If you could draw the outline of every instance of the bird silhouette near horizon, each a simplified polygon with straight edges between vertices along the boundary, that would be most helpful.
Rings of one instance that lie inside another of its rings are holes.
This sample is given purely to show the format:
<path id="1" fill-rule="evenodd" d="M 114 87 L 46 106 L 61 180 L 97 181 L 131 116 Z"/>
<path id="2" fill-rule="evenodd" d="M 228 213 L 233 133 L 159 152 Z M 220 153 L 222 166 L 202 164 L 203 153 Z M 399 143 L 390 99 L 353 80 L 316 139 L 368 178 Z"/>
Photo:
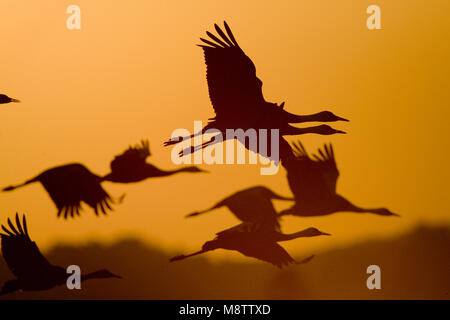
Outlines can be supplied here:
<path id="1" fill-rule="evenodd" d="M 293 149 L 285 139 L 280 138 L 280 147 L 281 163 L 287 172 L 287 180 L 296 200 L 295 204 L 291 208 L 284 210 L 279 213 L 280 216 L 286 215 L 303 216 L 307 217 L 328 215 L 333 213 L 340 212 L 371 213 L 384 216 L 400 216 L 385 208 L 363 208 L 353 204 L 342 196 L 336 193 L 336 185 L 339 174 L 332 145 L 325 144 L 323 149 L 318 149 L 318 154 L 313 154 L 311 158 L 300 141 L 294 142 Z"/>
<path id="2" fill-rule="evenodd" d="M 15 217 L 16 222 L 16 226 L 12 223 L 10 219 L 7 220 L 9 229 L 2 225 L 2 229 L 5 233 L 0 233 L 1 239 L 1 248 L 3 257 L 8 267 L 16 278 L 5 282 L 1 288 L 0 295 L 3 295 L 17 291 L 36 291 L 47 290 L 62 285 L 66 284 L 68 276 L 66 270 L 62 267 L 53 265 L 43 256 L 35 242 L 31 241 L 28 231 L 25 215 L 23 215 L 22 224 L 17 213 Z M 121 278 L 121 276 L 116 275 L 105 269 L 102 269 L 97 271 L 81 275 L 81 282 L 92 279 Z"/>
<path id="3" fill-rule="evenodd" d="M 59 166 L 48 169 L 35 177 L 26 181 L 22 184 L 6 187 L 1 191 L 11 191 L 25 186 L 35 182 L 40 182 L 58 209 L 57 213 L 57 217 L 63 216 L 65 219 L 69 217 L 73 218 L 80 215 L 81 206 L 83 202 L 93 209 L 95 214 L 98 216 L 100 211 L 107 216 L 107 210 L 113 210 L 111 205 L 115 202 L 110 195 L 102 188 L 101 184 L 102 178 L 94 174 L 82 164 L 78 163 L 73 163 L 65 165 Z"/>
<path id="4" fill-rule="evenodd" d="M 203 134 L 208 130 L 215 129 L 222 133 L 223 141 L 227 140 L 226 129 L 256 129 L 278 129 L 280 136 L 287 135 L 296 135 L 310 133 L 326 135 L 345 132 L 323 125 L 305 128 L 292 127 L 289 123 L 347 121 L 348 120 L 335 115 L 329 111 L 325 111 L 309 115 L 298 115 L 290 113 L 284 110 L 284 102 L 279 105 L 275 103 L 268 102 L 264 99 L 262 91 L 262 82 L 256 75 L 255 65 L 239 46 L 228 24 L 224 22 L 225 32 L 216 24 L 214 25 L 219 37 L 207 31 L 208 39 L 199 38 L 204 43 L 199 45 L 204 51 L 205 62 L 207 66 L 207 80 L 210 99 L 216 114 L 202 130 L 187 137 L 176 137 L 165 142 L 166 146 L 178 143 L 184 140 Z M 180 151 L 180 156 L 186 155 L 220 141 L 213 138 L 199 146 L 195 146 Z M 239 141 L 249 149 L 245 141 Z"/>
<path id="5" fill-rule="evenodd" d="M 294 260 L 289 254 L 278 242 L 287 241 L 302 237 L 311 237 L 323 235 L 331 235 L 314 228 L 308 228 L 301 231 L 289 234 L 285 234 L 268 225 L 263 226 L 252 223 L 245 222 L 220 232 L 216 233 L 216 238 L 205 243 L 199 251 L 186 255 L 179 255 L 170 259 L 170 262 L 182 260 L 194 256 L 218 249 L 235 250 L 246 256 L 255 258 L 262 261 L 268 262 L 280 268 L 292 264 L 300 264 L 308 262 L 315 256 L 313 255 L 299 261 Z"/>
<path id="6" fill-rule="evenodd" d="M 0 104 L 4 104 L 13 102 L 17 103 L 21 102 L 21 101 L 17 99 L 11 98 L 4 94 L 0 94 Z"/>
<path id="7" fill-rule="evenodd" d="M 228 208 L 237 218 L 243 222 L 248 222 L 256 224 L 267 224 L 279 230 L 280 226 L 278 221 L 279 217 L 273 205 L 272 200 L 274 199 L 278 200 L 295 201 L 294 198 L 285 197 L 277 194 L 265 186 L 255 186 L 238 191 L 220 201 L 213 206 L 207 209 L 190 213 L 185 217 L 194 217 L 206 213 L 224 206 Z"/>
<path id="8" fill-rule="evenodd" d="M 132 183 L 142 181 L 148 178 L 157 177 L 163 177 L 172 175 L 183 172 L 196 173 L 208 172 L 195 166 L 188 166 L 173 170 L 162 170 L 153 165 L 146 162 L 146 160 L 151 154 L 148 140 L 141 141 L 141 145 L 131 146 L 121 154 L 117 156 L 111 161 L 110 166 L 111 172 L 103 177 L 100 181 L 108 181 L 118 183 Z"/>

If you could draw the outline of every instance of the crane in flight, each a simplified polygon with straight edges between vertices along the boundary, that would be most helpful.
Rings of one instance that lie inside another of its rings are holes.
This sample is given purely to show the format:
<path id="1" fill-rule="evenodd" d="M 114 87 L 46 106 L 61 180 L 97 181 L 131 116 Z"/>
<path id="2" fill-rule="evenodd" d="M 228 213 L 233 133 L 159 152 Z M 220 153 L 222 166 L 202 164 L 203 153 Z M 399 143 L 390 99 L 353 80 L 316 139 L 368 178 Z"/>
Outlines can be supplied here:
<path id="1" fill-rule="evenodd" d="M 287 215 L 302 216 L 307 217 L 328 215 L 337 212 L 371 213 L 383 216 L 400 216 L 385 208 L 363 208 L 355 205 L 336 192 L 336 185 L 339 174 L 332 145 L 324 145 L 324 148 L 318 150 L 318 154 L 309 155 L 300 141 L 294 142 L 293 149 L 283 137 L 280 141 L 280 153 L 281 163 L 287 172 L 287 179 L 291 190 L 294 195 L 295 203 L 291 208 L 281 211 L 280 216 Z"/>
<path id="2" fill-rule="evenodd" d="M 53 265 L 43 256 L 35 242 L 31 240 L 28 232 L 26 220 L 24 215 L 21 223 L 18 213 L 15 216 L 16 226 L 12 223 L 10 219 L 7 220 L 9 229 L 3 225 L 1 227 L 4 233 L 0 233 L 2 255 L 8 267 L 16 278 L 6 281 L 1 288 L 0 295 L 4 295 L 10 293 L 20 290 L 27 291 L 36 291 L 47 290 L 62 285 L 66 284 L 68 276 L 66 270 L 62 267 Z M 81 282 L 92 279 L 117 278 L 122 278 L 105 269 L 102 269 L 97 271 L 81 275 Z"/>
<path id="3" fill-rule="evenodd" d="M 141 145 L 131 146 L 121 154 L 116 156 L 111 162 L 110 165 L 111 172 L 102 178 L 101 180 L 119 183 L 130 183 L 142 181 L 148 178 L 170 176 L 180 172 L 197 173 L 208 172 L 195 166 L 187 166 L 173 170 L 162 170 L 151 164 L 146 162 L 146 160 L 151 154 L 148 140 L 141 141 Z"/>
<path id="4" fill-rule="evenodd" d="M 216 115 L 202 130 L 186 137 L 175 137 L 165 142 L 166 146 L 178 143 L 186 139 L 195 137 L 213 129 L 222 134 L 223 139 L 216 140 L 214 136 L 208 141 L 199 146 L 195 146 L 180 151 L 179 155 L 183 156 L 202 149 L 207 146 L 231 138 L 226 135 L 226 129 L 241 129 L 245 130 L 252 129 L 256 130 L 265 129 L 278 129 L 280 136 L 313 133 L 327 135 L 346 132 L 323 125 L 305 128 L 299 128 L 289 125 L 289 123 L 346 121 L 348 120 L 338 116 L 329 111 L 324 111 L 309 115 L 298 115 L 287 112 L 284 108 L 284 102 L 279 105 L 265 100 L 262 91 L 262 81 L 256 76 L 256 67 L 250 58 L 246 55 L 237 42 L 228 24 L 224 22 L 225 32 L 216 24 L 214 25 L 218 36 L 206 31 L 210 39 L 199 38 L 204 43 L 199 45 L 203 49 L 207 70 L 206 75 L 210 99 Z M 248 148 L 245 141 L 239 141 Z"/>
<path id="5" fill-rule="evenodd" d="M 265 186 L 254 186 L 234 193 L 207 209 L 190 213 L 185 217 L 192 217 L 200 215 L 222 207 L 227 207 L 237 218 L 243 222 L 248 222 L 258 224 L 267 224 L 279 230 L 280 226 L 278 221 L 279 217 L 273 205 L 272 201 L 273 199 L 290 201 L 294 201 L 294 198 L 285 197 L 277 194 Z"/>
<path id="6" fill-rule="evenodd" d="M 278 242 L 286 241 L 302 237 L 311 237 L 323 235 L 331 235 L 314 228 L 309 228 L 295 233 L 285 234 L 270 226 L 244 222 L 233 227 L 217 233 L 215 239 L 206 242 L 199 251 L 186 255 L 179 255 L 170 259 L 170 262 L 177 261 L 218 249 L 235 250 L 246 256 L 255 258 L 259 260 L 267 262 L 281 268 L 290 264 L 301 264 L 310 261 L 314 255 L 308 257 L 300 261 L 297 261 L 289 255 L 289 254 Z"/>
<path id="7" fill-rule="evenodd" d="M 93 209 L 97 217 L 100 211 L 107 216 L 107 210 L 113 210 L 111 205 L 114 201 L 101 185 L 102 178 L 92 172 L 83 165 L 79 163 L 72 163 L 51 168 L 28 180 L 21 184 L 6 187 L 1 191 L 11 191 L 36 182 L 40 182 L 51 198 L 57 208 L 57 217 L 63 216 L 65 219 L 69 217 L 73 218 L 80 215 L 81 206 L 83 202 Z"/>

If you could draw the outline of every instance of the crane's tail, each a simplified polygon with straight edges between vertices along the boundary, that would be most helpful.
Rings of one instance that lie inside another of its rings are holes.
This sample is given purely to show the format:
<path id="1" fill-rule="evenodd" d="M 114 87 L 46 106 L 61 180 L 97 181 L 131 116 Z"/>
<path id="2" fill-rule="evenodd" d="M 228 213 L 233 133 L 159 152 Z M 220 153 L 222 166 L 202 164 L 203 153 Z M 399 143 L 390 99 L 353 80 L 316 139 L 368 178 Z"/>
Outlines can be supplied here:
<path id="1" fill-rule="evenodd" d="M 168 261 L 171 262 L 182 260 L 196 255 L 198 255 L 207 252 L 207 250 L 202 250 L 198 251 L 188 255 L 180 255 L 173 257 Z"/>
<path id="2" fill-rule="evenodd" d="M 25 186 L 29 184 L 37 181 L 37 178 L 33 178 L 21 184 L 8 186 L 8 187 L 3 188 L 2 191 L 11 191 L 21 187 Z"/>

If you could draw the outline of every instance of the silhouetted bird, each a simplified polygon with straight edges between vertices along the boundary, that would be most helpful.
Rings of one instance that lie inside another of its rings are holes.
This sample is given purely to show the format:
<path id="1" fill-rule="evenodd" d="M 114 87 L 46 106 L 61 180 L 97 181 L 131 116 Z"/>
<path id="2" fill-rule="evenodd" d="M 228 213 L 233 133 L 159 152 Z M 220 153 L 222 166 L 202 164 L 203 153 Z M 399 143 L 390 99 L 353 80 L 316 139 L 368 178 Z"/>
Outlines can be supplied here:
<path id="1" fill-rule="evenodd" d="M 300 142 L 294 143 L 294 149 L 292 149 L 287 141 L 282 138 L 280 140 L 280 148 L 281 162 L 287 171 L 287 177 L 289 185 L 297 202 L 291 208 L 281 211 L 279 215 L 312 216 L 321 216 L 330 214 L 341 211 L 362 213 L 366 212 L 386 216 L 399 216 L 384 208 L 363 208 L 356 206 L 343 197 L 336 193 L 336 185 L 339 174 L 335 160 L 334 153 L 332 145 L 325 145 L 323 150 L 319 149 L 317 155 L 309 156 L 303 146 Z"/>
<path id="2" fill-rule="evenodd" d="M 142 141 L 140 146 L 129 147 L 126 151 L 114 158 L 110 165 L 111 173 L 107 174 L 102 180 L 120 183 L 129 183 L 141 181 L 151 177 L 162 177 L 172 175 L 181 172 L 190 172 L 192 173 L 207 172 L 195 166 L 189 166 L 174 170 L 162 170 L 146 162 L 147 157 L 151 156 L 151 154 L 148 141 Z"/>
<path id="3" fill-rule="evenodd" d="M 35 242 L 30 239 L 27 228 L 25 216 L 24 215 L 21 225 L 18 214 L 16 214 L 16 228 L 8 217 L 8 221 L 9 229 L 2 225 L 2 228 L 5 233 L 0 234 L 1 238 L 2 254 L 9 268 L 17 279 L 6 281 L 1 288 L 0 295 L 11 293 L 18 290 L 29 291 L 34 291 L 47 290 L 60 285 L 66 284 L 68 275 L 65 269 L 59 266 L 52 265 L 41 253 Z M 114 274 L 107 270 L 103 269 L 98 271 L 81 275 L 81 282 L 91 279 L 112 278 L 122 278 Z"/>
<path id="4" fill-rule="evenodd" d="M 90 172 L 83 164 L 73 163 L 49 169 L 20 185 L 6 187 L 2 191 L 10 191 L 23 186 L 36 182 L 40 182 L 48 193 L 58 209 L 57 216 L 72 217 L 76 215 L 80 215 L 81 202 L 85 202 L 89 206 L 94 209 L 95 214 L 99 215 L 99 210 L 106 215 L 107 209 L 112 210 L 110 203 L 114 202 L 108 193 L 104 190 L 100 184 L 102 178 Z"/>
<path id="5" fill-rule="evenodd" d="M 0 94 L 0 104 L 3 104 L 13 102 L 19 102 L 21 101 L 16 99 L 12 98 L 11 98 L 4 94 Z"/>
<path id="6" fill-rule="evenodd" d="M 326 135 L 345 132 L 324 125 L 307 128 L 297 128 L 289 125 L 289 123 L 295 123 L 315 121 L 325 122 L 330 121 L 347 120 L 327 111 L 305 116 L 292 114 L 284 110 L 284 102 L 279 105 L 268 102 L 264 99 L 262 91 L 262 82 L 256 75 L 255 65 L 239 46 L 228 25 L 225 21 L 224 24 L 227 35 L 215 23 L 215 28 L 220 37 L 208 32 L 209 40 L 201 38 L 204 44 L 198 45 L 203 48 L 207 70 L 207 80 L 210 99 L 214 108 L 216 115 L 202 130 L 188 137 L 179 137 L 177 142 L 175 137 L 164 143 L 170 145 L 195 136 L 203 134 L 210 129 L 218 129 L 226 140 L 226 129 L 279 129 L 279 135 L 295 135 L 309 133 L 314 133 Z M 200 146 L 184 150 L 179 155 L 184 155 L 205 147 L 214 142 L 214 137 Z M 246 141 L 241 141 L 244 145 Z"/>
<path id="7" fill-rule="evenodd" d="M 185 217 L 191 217 L 199 215 L 224 206 L 228 208 L 237 218 L 244 222 L 250 222 L 256 224 L 267 224 L 279 230 L 278 215 L 271 200 L 273 199 L 284 200 L 296 200 L 293 198 L 284 197 L 275 193 L 266 187 L 262 186 L 255 186 L 237 192 L 222 200 L 210 208 L 189 214 Z"/>
<path id="8" fill-rule="evenodd" d="M 267 226 L 263 227 L 250 223 L 243 223 L 220 232 L 216 234 L 216 239 L 207 242 L 202 246 L 202 250 L 196 252 L 188 255 L 180 255 L 172 258 L 169 262 L 177 261 L 217 249 L 221 249 L 234 250 L 239 252 L 246 256 L 251 257 L 268 262 L 280 268 L 293 263 L 304 263 L 310 261 L 313 256 L 307 258 L 298 262 L 293 259 L 284 248 L 280 246 L 277 242 L 286 241 L 302 237 L 310 237 L 322 235 L 331 235 L 320 231 L 315 228 L 309 228 L 302 231 L 290 234 L 284 234 L 274 229 Z"/>

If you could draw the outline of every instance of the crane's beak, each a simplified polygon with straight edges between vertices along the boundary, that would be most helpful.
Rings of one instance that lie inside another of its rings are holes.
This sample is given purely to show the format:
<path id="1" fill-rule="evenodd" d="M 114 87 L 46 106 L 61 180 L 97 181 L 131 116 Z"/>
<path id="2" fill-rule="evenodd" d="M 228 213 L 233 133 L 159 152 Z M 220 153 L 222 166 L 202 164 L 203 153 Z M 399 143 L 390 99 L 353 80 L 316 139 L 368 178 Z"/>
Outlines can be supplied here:
<path id="1" fill-rule="evenodd" d="M 337 121 L 342 121 L 349 122 L 350 120 L 340 117 L 337 117 Z"/>
<path id="2" fill-rule="evenodd" d="M 335 130 L 335 133 L 343 134 L 347 134 L 345 133 L 347 132 L 339 130 Z"/>
<path id="3" fill-rule="evenodd" d="M 321 235 L 331 236 L 331 234 L 330 233 L 322 232 L 321 231 Z"/>
<path id="4" fill-rule="evenodd" d="M 11 102 L 13 102 L 20 103 L 21 101 L 20 100 L 11 98 Z"/>

